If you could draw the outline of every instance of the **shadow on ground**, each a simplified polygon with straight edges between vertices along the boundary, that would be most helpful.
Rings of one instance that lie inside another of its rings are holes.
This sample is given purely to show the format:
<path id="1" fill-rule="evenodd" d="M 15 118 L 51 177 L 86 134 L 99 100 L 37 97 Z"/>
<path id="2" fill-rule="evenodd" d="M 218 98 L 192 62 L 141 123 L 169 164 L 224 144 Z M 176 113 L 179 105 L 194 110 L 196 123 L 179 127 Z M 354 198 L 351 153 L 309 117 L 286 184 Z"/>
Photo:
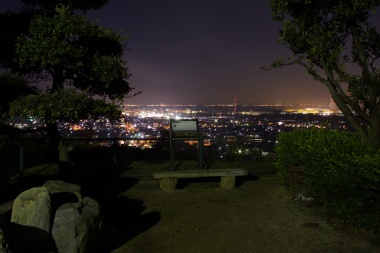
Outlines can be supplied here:
<path id="1" fill-rule="evenodd" d="M 112 165 L 99 163 L 97 164 L 84 164 L 66 165 L 56 174 L 47 176 L 35 174 L 19 180 L 0 190 L 0 205 L 8 202 L 14 199 L 22 192 L 33 187 L 41 186 L 48 180 L 62 180 L 69 183 L 77 184 L 81 186 L 82 197 L 91 197 L 98 201 L 103 211 L 104 221 L 105 235 L 110 237 L 102 247 L 100 252 L 109 252 L 119 247 L 146 230 L 158 223 L 161 218 L 159 212 L 152 212 L 141 215 L 146 208 L 143 201 L 135 199 L 129 199 L 119 195 L 134 186 L 139 180 L 131 178 L 119 177 L 120 169 Z M 0 214 L 0 221 L 5 222 L 10 221 L 11 217 L 11 209 Z"/>
<path id="2" fill-rule="evenodd" d="M 87 196 L 96 199 L 102 208 L 104 216 L 105 227 L 107 235 L 112 237 L 107 244 L 103 245 L 101 252 L 109 252 L 117 248 L 126 243 L 133 238 L 158 223 L 161 218 L 159 212 L 152 212 L 141 215 L 146 208 L 143 201 L 136 199 L 129 199 L 119 195 L 135 185 L 139 180 L 135 178 L 127 178 L 118 176 L 122 173 L 121 168 L 116 166 L 104 163 L 91 164 L 93 165 L 83 164 L 77 164 L 70 167 L 60 173 L 59 177 L 64 181 L 77 184 L 81 186 L 83 196 Z"/>
<path id="3" fill-rule="evenodd" d="M 177 185 L 176 188 L 179 189 L 183 189 L 190 185 L 188 184 L 195 183 L 215 182 L 220 182 L 220 177 L 201 177 L 197 178 L 188 178 L 178 179 Z M 260 179 L 258 176 L 254 175 L 249 175 L 245 176 L 237 176 L 236 179 L 235 185 L 237 188 L 241 186 L 244 182 L 249 181 L 256 181 Z"/>

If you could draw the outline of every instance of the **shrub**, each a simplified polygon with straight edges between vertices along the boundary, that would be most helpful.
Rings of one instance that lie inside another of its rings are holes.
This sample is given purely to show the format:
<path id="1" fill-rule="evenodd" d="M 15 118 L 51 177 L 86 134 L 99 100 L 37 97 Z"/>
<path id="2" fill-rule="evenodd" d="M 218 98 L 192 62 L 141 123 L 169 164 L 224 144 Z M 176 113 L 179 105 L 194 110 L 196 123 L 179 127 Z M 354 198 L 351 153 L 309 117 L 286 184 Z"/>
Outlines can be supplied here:
<path id="1" fill-rule="evenodd" d="M 311 128 L 311 129 L 298 130 L 286 133 L 281 133 L 278 137 L 278 144 L 276 148 L 276 159 L 275 164 L 284 182 L 289 182 L 289 177 L 288 170 L 293 167 L 297 167 L 303 169 L 305 182 L 309 190 L 308 194 L 326 206 L 328 212 L 343 222 L 367 227 L 377 231 L 380 227 L 380 153 L 376 147 L 364 144 L 354 133 L 350 132 Z"/>
<path id="2" fill-rule="evenodd" d="M 274 163 L 277 170 L 278 175 L 282 178 L 284 184 L 289 184 L 289 169 L 297 167 L 302 167 L 305 162 L 301 160 L 304 158 L 303 150 L 305 140 L 309 139 L 311 134 L 309 131 L 299 130 L 295 130 L 291 132 L 284 132 L 280 133 L 277 137 L 277 141 L 278 143 L 275 149 L 276 156 Z"/>

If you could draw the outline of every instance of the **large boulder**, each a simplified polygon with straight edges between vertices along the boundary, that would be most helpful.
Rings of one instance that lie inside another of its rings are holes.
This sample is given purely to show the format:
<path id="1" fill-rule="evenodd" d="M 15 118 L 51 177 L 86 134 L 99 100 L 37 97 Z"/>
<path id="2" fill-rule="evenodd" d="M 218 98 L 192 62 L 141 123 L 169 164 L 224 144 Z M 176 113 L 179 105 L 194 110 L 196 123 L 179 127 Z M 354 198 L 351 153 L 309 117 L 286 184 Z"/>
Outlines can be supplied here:
<path id="1" fill-rule="evenodd" d="M 81 191 L 81 187 L 78 185 L 69 183 L 59 180 L 47 180 L 43 185 L 43 187 L 45 187 L 50 191 L 51 195 L 59 194 L 68 193 L 74 194 L 76 197 L 76 201 L 74 201 L 72 202 L 77 202 L 82 199 Z M 67 202 L 71 202 L 71 201 L 67 201 Z"/>
<path id="2" fill-rule="evenodd" d="M 0 252 L 5 253 L 11 252 L 12 249 L 11 248 L 9 240 L 7 237 L 7 232 L 2 228 L 0 228 Z"/>
<path id="3" fill-rule="evenodd" d="M 69 253 L 74 252 L 89 253 L 93 253 L 97 252 L 100 246 L 100 235 L 102 223 L 101 222 L 101 210 L 97 201 L 91 198 L 86 197 L 76 203 L 67 203 L 58 208 L 55 214 L 52 233 L 57 248 L 60 253 Z"/>
<path id="4" fill-rule="evenodd" d="M 103 229 L 101 208 L 96 200 L 87 197 L 82 199 L 80 186 L 62 181 L 46 181 L 43 187 L 36 187 L 25 191 L 18 195 L 14 201 L 11 216 L 11 222 L 4 223 L 0 223 L 0 252 L 55 252 L 70 253 L 75 252 L 88 253 L 94 253 L 98 251 L 102 243 L 110 243 L 116 236 L 112 236 L 105 240 L 101 240 L 105 233 L 112 234 L 113 228 Z"/>
<path id="5" fill-rule="evenodd" d="M 69 203 L 76 203 L 82 199 L 81 191 L 81 187 L 78 185 L 69 183 L 59 180 L 49 180 L 44 183 L 42 187 L 46 187 L 49 191 L 51 195 L 51 222 L 53 222 L 55 214 L 57 209 L 64 204 Z"/>
<path id="6" fill-rule="evenodd" d="M 14 201 L 12 211 L 11 218 L 11 222 L 13 222 L 22 225 L 35 227 L 50 232 L 51 230 L 51 199 L 49 190 L 45 187 L 35 187 L 27 190 L 18 195 Z"/>
<path id="7" fill-rule="evenodd" d="M 5 234 L 13 241 L 17 240 L 21 243 L 13 243 L 13 248 L 22 246 L 29 250 L 46 249 L 51 245 L 51 230 L 52 226 L 51 217 L 51 202 L 50 193 L 48 189 L 44 187 L 35 187 L 25 191 L 18 195 L 14 201 L 11 216 L 11 221 L 10 225 L 5 227 L 8 232 Z M 22 251 L 14 251 L 17 252 L 24 252 Z"/>
<path id="8" fill-rule="evenodd" d="M 11 222 L 5 223 L 0 223 L 0 252 L 4 253 L 21 252 L 57 252 L 57 251 L 50 233 L 42 229 L 30 226 L 26 226 Z"/>

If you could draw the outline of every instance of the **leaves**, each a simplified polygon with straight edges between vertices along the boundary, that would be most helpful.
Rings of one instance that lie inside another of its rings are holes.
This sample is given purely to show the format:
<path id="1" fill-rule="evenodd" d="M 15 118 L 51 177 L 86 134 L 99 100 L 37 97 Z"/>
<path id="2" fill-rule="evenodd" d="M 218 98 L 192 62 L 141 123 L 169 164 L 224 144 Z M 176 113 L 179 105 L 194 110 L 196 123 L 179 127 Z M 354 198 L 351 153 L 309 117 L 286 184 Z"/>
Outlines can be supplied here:
<path id="1" fill-rule="evenodd" d="M 366 226 L 375 230 L 380 230 L 380 221 L 378 218 L 378 208 L 380 204 L 380 152 L 376 146 L 364 144 L 354 133 L 350 132 L 311 128 L 312 129 L 297 130 L 290 132 L 281 132 L 277 138 L 278 144 L 276 147 L 276 165 L 279 174 L 285 182 L 289 182 L 289 174 L 288 170 L 294 167 L 301 168 L 304 174 L 305 183 L 307 184 L 310 196 L 325 205 L 328 212 L 342 221 L 356 225 Z"/>
<path id="2" fill-rule="evenodd" d="M 106 102 L 105 100 L 95 99 L 83 93 L 70 89 L 62 89 L 50 93 L 35 95 L 30 95 L 19 98 L 11 104 L 10 114 L 15 117 L 18 116 L 25 118 L 33 117 L 38 119 L 47 123 L 53 123 L 60 120 L 70 122 L 75 122 L 85 118 L 95 118 L 101 116 L 108 117 L 111 121 L 119 118 L 121 114 L 120 107 L 118 104 L 111 102 Z"/>
<path id="3" fill-rule="evenodd" d="M 31 94 L 37 94 L 38 90 L 37 88 L 32 86 L 28 85 L 27 81 L 20 76 L 14 75 L 8 72 L 5 72 L 0 75 L 0 117 L 7 117 L 9 110 L 11 102 L 15 100 L 19 97 Z"/>
<path id="4" fill-rule="evenodd" d="M 374 142 L 380 145 L 380 134 L 371 137 L 368 130 L 380 133 L 380 124 L 377 124 L 375 118 L 380 117 L 380 106 L 378 102 L 380 95 L 380 76 L 378 65 L 380 57 L 380 35 L 375 26 L 371 25 L 368 21 L 371 12 L 380 5 L 380 0 L 354 0 L 350 1 L 332 0 L 270 0 L 273 20 L 282 23 L 278 42 L 293 51 L 294 57 L 280 61 L 276 60 L 272 63 L 272 68 L 280 67 L 293 64 L 298 64 L 305 68 L 307 72 L 326 86 L 338 107 L 347 117 L 354 128 L 363 140 L 369 142 Z"/>
<path id="5" fill-rule="evenodd" d="M 123 43 L 124 38 L 110 30 L 102 28 L 85 20 L 83 16 L 68 14 L 70 15 L 57 15 L 53 17 L 42 16 L 38 16 L 32 21 L 29 36 L 25 38 L 19 37 L 16 53 L 16 60 L 18 64 L 24 71 L 39 74 L 45 71 L 51 74 L 52 80 L 56 84 L 52 89 L 62 88 L 65 82 L 70 81 L 73 86 L 92 95 L 107 96 L 113 99 L 121 99 L 129 93 L 131 89 L 126 81 L 129 77 L 128 71 L 122 58 L 124 46 Z"/>
<path id="6" fill-rule="evenodd" d="M 84 92 L 89 96 L 96 95 L 113 99 L 123 99 L 132 89 L 126 81 L 129 75 L 122 59 L 123 46 L 121 43 L 124 39 L 110 30 L 104 29 L 86 21 L 83 16 L 71 15 L 57 15 L 53 17 L 37 16 L 32 23 L 28 38 L 20 38 L 16 53 L 19 66 L 30 72 L 37 74 L 48 71 L 51 75 L 56 85 L 52 87 L 51 101 L 48 96 L 44 94 L 44 99 L 40 100 L 35 97 L 24 98 L 23 104 L 39 103 L 41 111 L 31 110 L 23 111 L 15 105 L 14 113 L 22 115 L 30 114 L 48 121 L 53 121 L 64 118 L 68 120 L 75 120 L 79 117 L 84 117 L 89 114 L 96 115 L 95 108 L 85 116 L 82 111 L 89 109 L 88 104 L 74 103 L 78 108 L 77 110 L 70 106 L 70 100 L 66 101 L 61 97 L 62 104 L 55 104 L 55 111 L 49 111 L 49 105 L 55 98 L 57 93 L 65 96 L 70 94 L 60 93 L 66 81 L 70 81 L 73 86 Z M 103 110 L 97 110 L 101 113 L 113 114 L 105 111 L 108 107 Z"/>
<path id="7" fill-rule="evenodd" d="M 40 8 L 44 9 L 46 11 L 54 11 L 56 7 L 60 5 L 69 6 L 73 10 L 79 10 L 86 11 L 92 9 L 99 9 L 104 6 L 110 1 L 108 0 L 22 0 L 22 3 L 26 5 L 27 7 Z"/>

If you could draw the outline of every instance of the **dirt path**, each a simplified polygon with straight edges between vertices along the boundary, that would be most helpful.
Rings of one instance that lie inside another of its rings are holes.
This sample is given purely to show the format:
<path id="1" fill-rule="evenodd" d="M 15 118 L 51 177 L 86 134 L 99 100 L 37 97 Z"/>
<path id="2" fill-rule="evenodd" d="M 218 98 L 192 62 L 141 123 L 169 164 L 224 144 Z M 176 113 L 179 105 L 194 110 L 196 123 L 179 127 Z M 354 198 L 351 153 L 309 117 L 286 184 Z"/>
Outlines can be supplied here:
<path id="1" fill-rule="evenodd" d="M 211 253 L 229 252 L 227 253 L 242 252 L 269 253 L 274 252 L 289 253 L 293 252 L 356 253 L 371 253 L 380 252 L 380 235 L 368 233 L 349 233 L 336 230 L 328 221 L 321 208 L 300 203 L 292 200 L 290 191 L 280 184 L 278 177 L 262 177 L 257 180 L 247 180 L 234 190 L 226 190 L 219 188 L 219 182 L 192 182 L 171 193 L 160 191 L 158 181 L 141 181 L 119 196 L 132 204 L 137 202 L 139 207 L 128 214 L 129 218 L 136 216 L 129 224 L 139 229 L 130 235 L 127 242 L 112 252 L 116 253 L 124 252 L 135 253 L 153 252 L 158 253 L 198 252 Z"/>
<path id="2" fill-rule="evenodd" d="M 227 190 L 220 188 L 218 179 L 197 180 L 193 179 L 179 181 L 179 189 L 168 194 L 160 190 L 158 181 L 150 180 L 135 180 L 128 178 L 112 178 L 108 180 L 104 175 L 92 180 L 86 176 L 81 188 L 100 201 L 109 230 L 108 237 L 115 239 L 117 233 L 119 239 L 107 247 L 101 252 L 128 253 L 225 253 L 251 252 L 258 253 L 321 253 L 380 253 L 380 234 L 374 234 L 364 231 L 344 231 L 334 229 L 321 207 L 293 200 L 290 191 L 280 184 L 280 179 L 274 176 L 250 177 L 239 183 L 235 190 Z M 10 219 L 12 199 L 1 201 L 0 210 L 0 221 L 6 221 Z M 20 185 L 25 189 L 42 184 L 43 178 L 29 185 L 27 180 Z M 18 193 L 23 190 L 16 187 Z M 9 194 L 1 194 L 8 197 Z"/>

